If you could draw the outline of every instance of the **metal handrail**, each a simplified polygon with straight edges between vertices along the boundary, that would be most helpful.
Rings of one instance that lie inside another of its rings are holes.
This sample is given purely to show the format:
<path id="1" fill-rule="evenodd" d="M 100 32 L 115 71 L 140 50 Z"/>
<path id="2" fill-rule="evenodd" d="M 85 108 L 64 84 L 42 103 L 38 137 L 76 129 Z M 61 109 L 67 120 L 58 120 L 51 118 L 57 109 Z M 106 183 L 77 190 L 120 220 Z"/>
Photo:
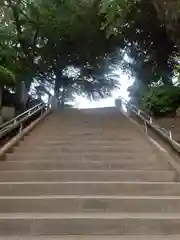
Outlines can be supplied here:
<path id="1" fill-rule="evenodd" d="M 134 113 L 142 120 L 143 120 L 146 129 L 148 124 L 149 125 L 156 131 L 161 135 L 167 139 L 178 152 L 180 152 L 180 144 L 172 138 L 172 134 L 171 130 L 169 130 L 162 128 L 158 125 L 154 123 L 154 119 L 149 115 L 139 108 L 133 104 L 129 102 L 121 97 L 120 99 L 122 103 L 126 106 L 126 108 L 131 110 Z"/>
<path id="2" fill-rule="evenodd" d="M 47 106 L 43 101 L 42 103 L 38 104 L 35 106 L 20 114 L 14 118 L 7 122 L 1 125 L 0 126 L 0 137 L 6 136 L 5 135 L 18 127 L 20 127 L 20 131 L 21 131 L 23 126 L 22 125 L 24 122 L 35 114 L 43 109 Z"/>
<path id="3" fill-rule="evenodd" d="M 152 123 L 153 119 L 150 115 L 146 113 L 135 105 L 122 98 L 121 97 L 121 101 L 125 104 L 126 107 L 130 107 L 131 109 L 139 115 L 142 115 L 143 117 L 144 118 L 151 123 Z"/>

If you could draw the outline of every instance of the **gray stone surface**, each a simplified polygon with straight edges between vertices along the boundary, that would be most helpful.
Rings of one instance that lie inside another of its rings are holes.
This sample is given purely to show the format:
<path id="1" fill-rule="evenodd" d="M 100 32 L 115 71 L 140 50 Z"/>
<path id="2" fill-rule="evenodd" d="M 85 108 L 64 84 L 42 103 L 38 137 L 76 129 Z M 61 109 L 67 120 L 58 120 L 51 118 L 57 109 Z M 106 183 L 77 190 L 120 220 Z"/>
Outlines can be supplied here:
<path id="1" fill-rule="evenodd" d="M 14 149 L 12 153 L 7 154 L 6 162 L 0 162 L 0 238 L 15 239 L 19 236 L 29 239 L 52 239 L 52 235 L 61 239 L 95 240 L 110 239 L 114 240 L 123 239 L 139 240 L 178 239 L 176 235 L 180 234 L 180 183 L 176 182 L 178 175 L 162 152 L 149 142 L 139 129 L 115 108 L 99 109 L 54 111 Z"/>
<path id="2" fill-rule="evenodd" d="M 14 118 L 15 116 L 15 107 L 11 107 L 3 106 L 1 110 L 1 115 L 4 120 L 10 120 Z"/>

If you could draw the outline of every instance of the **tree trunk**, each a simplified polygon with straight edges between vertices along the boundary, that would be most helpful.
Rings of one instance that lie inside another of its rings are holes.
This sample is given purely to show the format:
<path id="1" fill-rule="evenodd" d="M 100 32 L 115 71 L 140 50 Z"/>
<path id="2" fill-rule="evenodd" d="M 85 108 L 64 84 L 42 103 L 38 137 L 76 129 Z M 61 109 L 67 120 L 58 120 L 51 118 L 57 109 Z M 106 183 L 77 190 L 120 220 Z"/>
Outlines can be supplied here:
<path id="1" fill-rule="evenodd" d="M 55 98 L 56 97 L 58 103 L 59 105 L 60 90 L 60 83 L 62 75 L 62 71 L 60 70 L 56 70 L 55 72 L 56 78 L 55 78 L 54 93 Z"/>
<path id="2" fill-rule="evenodd" d="M 0 86 L 0 110 L 2 108 L 3 102 L 3 95 L 4 87 L 2 86 Z"/>
<path id="3" fill-rule="evenodd" d="M 33 81 L 32 77 L 33 79 L 33 76 L 27 76 L 24 81 L 25 88 L 28 93 L 30 89 Z"/>
<path id="4" fill-rule="evenodd" d="M 23 81 L 21 84 L 21 94 L 20 101 L 23 107 L 23 109 L 26 109 L 26 105 L 28 100 L 28 89 L 27 89 L 25 84 Z"/>
<path id="5" fill-rule="evenodd" d="M 65 102 L 65 89 L 66 88 L 62 87 L 63 89 L 61 93 L 61 108 L 64 108 Z"/>
<path id="6" fill-rule="evenodd" d="M 56 76 L 54 88 L 54 95 L 58 100 L 59 96 L 59 81 L 57 75 Z"/>
<path id="7" fill-rule="evenodd" d="M 15 102 L 17 112 L 19 113 L 23 111 L 21 104 L 21 97 L 22 87 L 21 82 L 18 82 L 16 85 L 15 90 L 15 94 L 16 104 Z"/>
<path id="8" fill-rule="evenodd" d="M 3 119 L 1 111 L 3 103 L 3 93 L 4 87 L 2 86 L 0 86 L 0 124 L 3 124 Z"/>
<path id="9" fill-rule="evenodd" d="M 18 110 L 19 111 L 21 112 L 25 110 L 26 108 L 26 104 L 28 100 L 28 89 L 26 89 L 25 83 L 21 82 L 19 82 L 16 86 L 15 94 L 16 96 L 16 103 Z"/>
<path id="10" fill-rule="evenodd" d="M 158 17 L 164 24 L 166 28 L 168 34 L 172 40 L 177 46 L 180 53 L 180 30 L 179 32 L 180 26 L 180 22 L 179 9 L 180 5 L 179 0 L 152 0 L 152 4 L 153 4 L 156 10 Z"/>

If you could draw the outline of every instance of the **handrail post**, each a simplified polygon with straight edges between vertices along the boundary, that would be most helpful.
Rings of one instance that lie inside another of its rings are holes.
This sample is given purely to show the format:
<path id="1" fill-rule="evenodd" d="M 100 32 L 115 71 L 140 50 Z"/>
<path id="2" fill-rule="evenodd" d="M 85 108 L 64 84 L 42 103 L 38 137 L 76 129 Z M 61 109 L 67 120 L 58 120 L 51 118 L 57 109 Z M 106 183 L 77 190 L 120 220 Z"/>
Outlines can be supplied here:
<path id="1" fill-rule="evenodd" d="M 22 132 L 23 127 L 23 123 L 20 124 L 19 132 Z"/>
<path id="2" fill-rule="evenodd" d="M 170 129 L 169 134 L 169 136 L 172 141 L 172 131 Z"/>
<path id="3" fill-rule="evenodd" d="M 121 98 L 120 100 L 119 98 L 115 100 L 115 107 L 121 110 L 119 111 L 122 111 L 122 103 Z"/>
<path id="4" fill-rule="evenodd" d="M 148 134 L 148 129 L 146 121 L 144 121 L 145 127 L 145 132 L 147 136 Z"/>

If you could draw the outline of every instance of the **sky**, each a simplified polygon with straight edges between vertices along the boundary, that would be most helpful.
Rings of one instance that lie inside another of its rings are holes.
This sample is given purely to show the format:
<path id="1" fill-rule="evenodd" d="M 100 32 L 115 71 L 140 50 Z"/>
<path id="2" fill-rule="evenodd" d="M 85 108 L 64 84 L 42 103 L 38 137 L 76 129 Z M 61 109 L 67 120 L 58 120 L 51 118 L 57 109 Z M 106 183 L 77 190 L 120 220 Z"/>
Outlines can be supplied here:
<path id="1" fill-rule="evenodd" d="M 116 98 L 121 97 L 122 97 L 127 100 L 129 99 L 127 90 L 129 86 L 131 86 L 132 85 L 134 80 L 133 79 L 128 77 L 128 76 L 124 74 L 119 70 L 119 71 L 114 72 L 119 76 L 120 88 L 121 89 L 116 90 L 112 93 L 112 97 L 108 98 L 98 101 L 90 101 L 85 98 L 79 96 L 76 98 L 75 105 L 76 107 L 81 109 L 86 108 L 91 108 L 106 107 L 110 107 L 115 105 L 114 103 Z"/>
<path id="2" fill-rule="evenodd" d="M 116 72 L 115 70 L 115 74 L 119 76 L 120 89 L 118 89 L 112 92 L 112 97 L 111 97 L 97 101 L 91 101 L 81 96 L 77 96 L 75 101 L 71 102 L 69 102 L 69 104 L 73 104 L 76 108 L 82 109 L 87 108 L 95 108 L 106 107 L 110 107 L 115 106 L 115 99 L 118 99 L 116 98 L 121 97 L 127 100 L 129 99 L 127 90 L 129 86 L 133 85 L 134 79 L 129 77 L 129 76 L 124 74 L 121 70 L 117 70 Z M 48 101 L 48 99 L 46 95 L 43 100 L 46 101 Z M 53 95 L 53 91 L 52 89 L 52 93 Z"/>

